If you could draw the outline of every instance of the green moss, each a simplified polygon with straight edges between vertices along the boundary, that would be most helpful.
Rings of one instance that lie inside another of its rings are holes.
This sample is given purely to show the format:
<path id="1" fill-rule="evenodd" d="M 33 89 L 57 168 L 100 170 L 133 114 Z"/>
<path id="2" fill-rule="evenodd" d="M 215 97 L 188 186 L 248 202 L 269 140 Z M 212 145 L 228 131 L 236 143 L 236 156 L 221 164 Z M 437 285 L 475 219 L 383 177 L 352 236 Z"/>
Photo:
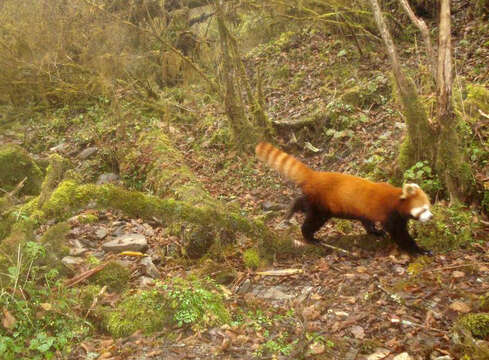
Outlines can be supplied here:
<path id="1" fill-rule="evenodd" d="M 417 241 L 422 246 L 439 251 L 445 251 L 467 246 L 475 240 L 473 237 L 480 225 L 473 222 L 473 217 L 471 212 L 462 205 L 456 203 L 451 206 L 435 205 L 432 209 L 434 216 L 430 222 L 426 223 L 411 221 L 410 225 Z"/>
<path id="2" fill-rule="evenodd" d="M 115 261 L 110 261 L 101 271 L 94 275 L 92 281 L 101 286 L 107 286 L 109 291 L 114 292 L 119 292 L 123 291 L 127 287 L 130 277 L 130 271 L 126 267 Z"/>
<path id="3" fill-rule="evenodd" d="M 119 303 L 113 311 L 108 311 L 104 317 L 104 327 L 112 336 L 117 338 L 130 335 L 137 330 L 141 330 L 146 334 L 161 330 L 167 325 L 171 324 L 172 314 L 168 308 L 168 303 L 163 293 L 155 289 L 140 292 L 126 297 Z"/>
<path id="4" fill-rule="evenodd" d="M 82 214 L 78 216 L 78 221 L 82 224 L 89 224 L 97 222 L 99 218 L 98 217 L 97 215 L 89 213 L 85 214 Z"/>
<path id="5" fill-rule="evenodd" d="M 1 147 L 0 148 L 0 187 L 6 191 L 12 191 L 25 177 L 26 180 L 19 194 L 37 195 L 41 190 L 42 173 L 38 166 L 31 158 L 25 150 L 16 145 L 6 145 Z"/>
<path id="6" fill-rule="evenodd" d="M 89 310 L 92 305 L 95 298 L 100 292 L 102 288 L 102 286 L 93 284 L 89 284 L 80 288 L 78 291 L 79 291 L 78 297 L 80 306 L 81 306 L 81 310 L 85 313 Z"/>
<path id="7" fill-rule="evenodd" d="M 244 251 L 243 256 L 243 261 L 246 267 L 252 269 L 256 269 L 260 266 L 261 260 L 259 253 L 257 249 L 252 248 Z"/>
<path id="8" fill-rule="evenodd" d="M 408 274 L 415 276 L 420 274 L 426 267 L 428 265 L 432 263 L 432 259 L 425 256 L 420 256 L 410 263 L 407 269 Z"/>
<path id="9" fill-rule="evenodd" d="M 474 337 L 482 338 L 486 338 L 489 334 L 489 313 L 476 313 L 470 314 L 465 315 L 459 319 L 459 324 L 465 328 L 465 329 L 469 330 Z"/>
<path id="10" fill-rule="evenodd" d="M 234 267 L 226 263 L 220 263 L 208 258 L 203 260 L 199 267 L 198 274 L 199 278 L 204 278 L 209 277 L 213 279 L 220 284 L 228 284 L 236 279 L 237 273 Z"/>
<path id="11" fill-rule="evenodd" d="M 54 218 L 59 220 L 68 218 L 91 202 L 99 208 L 109 208 L 119 210 L 130 216 L 148 219 L 155 217 L 162 220 L 167 224 L 178 223 L 191 230 L 188 237 L 193 239 L 193 245 L 197 245 L 208 249 L 212 243 L 229 233 L 242 233 L 260 244 L 274 241 L 275 235 L 267 229 L 261 221 L 250 220 L 238 213 L 222 207 L 217 203 L 212 202 L 208 204 L 193 205 L 183 201 L 178 201 L 170 198 L 164 199 L 134 191 L 128 191 L 113 185 L 79 185 L 72 181 L 63 181 L 53 192 L 50 198 L 43 204 L 42 209 L 46 219 Z"/>
<path id="12" fill-rule="evenodd" d="M 488 115 L 489 111 L 489 89 L 484 86 L 476 84 L 469 84 L 467 87 L 467 105 L 471 107 L 474 111 L 481 110 Z"/>
<path id="13" fill-rule="evenodd" d="M 127 296 L 118 304 L 114 310 L 109 310 L 103 315 L 105 329 L 114 337 L 128 336 L 137 330 L 141 330 L 146 334 L 161 330 L 166 326 L 190 326 L 200 328 L 218 325 L 230 321 L 230 316 L 224 304 L 222 296 L 212 284 L 175 278 L 170 283 L 162 285 L 158 284 L 154 289 L 141 291 Z"/>
<path id="14" fill-rule="evenodd" d="M 49 159 L 49 165 L 46 171 L 46 174 L 42 183 L 41 188 L 41 192 L 39 198 L 39 206 L 42 206 L 46 200 L 50 197 L 51 193 L 62 180 L 65 172 L 69 167 L 69 161 L 63 158 L 57 154 L 52 154 Z"/>

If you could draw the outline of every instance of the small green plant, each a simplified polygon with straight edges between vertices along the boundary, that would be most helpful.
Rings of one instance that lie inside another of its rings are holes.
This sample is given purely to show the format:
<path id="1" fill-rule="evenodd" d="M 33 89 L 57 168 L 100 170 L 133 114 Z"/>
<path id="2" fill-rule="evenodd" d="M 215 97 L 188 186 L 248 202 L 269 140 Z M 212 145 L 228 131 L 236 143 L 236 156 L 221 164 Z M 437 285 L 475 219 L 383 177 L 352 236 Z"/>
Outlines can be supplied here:
<path id="1" fill-rule="evenodd" d="M 75 343 L 87 335 L 90 329 L 89 324 L 77 315 L 73 310 L 76 306 L 77 298 L 72 291 L 64 288 L 60 282 L 56 282 L 58 271 L 45 266 L 46 250 L 44 246 L 36 242 L 29 241 L 19 245 L 15 263 L 8 267 L 7 274 L 0 274 L 9 281 L 9 286 L 0 290 L 0 306 L 3 310 L 4 320 L 3 325 L 0 329 L 0 358 L 10 360 L 23 358 L 36 359 L 50 359 L 54 357 L 56 352 L 63 354 L 69 353 Z M 29 299 L 24 298 L 24 294 L 29 294 Z M 51 296 L 56 291 L 56 297 Z"/>
<path id="2" fill-rule="evenodd" d="M 278 336 L 274 339 L 269 340 L 260 346 L 256 352 L 255 355 L 259 357 L 262 357 L 266 355 L 281 355 L 285 356 L 290 355 L 293 349 L 295 344 L 299 341 L 296 339 L 289 343 L 289 336 L 287 332 L 283 332 Z"/>
<path id="3" fill-rule="evenodd" d="M 404 178 L 405 182 L 413 182 L 418 184 L 424 191 L 432 196 L 436 196 L 442 189 L 442 186 L 437 176 L 433 171 L 427 162 L 418 162 L 410 168 L 406 170 L 404 174 Z"/>
<path id="4" fill-rule="evenodd" d="M 203 283 L 196 281 L 190 283 L 178 278 L 173 281 L 172 287 L 164 285 L 170 300 L 170 306 L 174 311 L 173 319 L 178 326 L 191 325 L 208 325 L 225 323 L 230 321 L 230 316 L 224 305 L 222 295 L 216 292 L 211 291 L 205 288 Z M 209 279 L 206 285 L 215 288 L 214 284 Z"/>
<path id="5" fill-rule="evenodd" d="M 257 269 L 260 265 L 261 260 L 260 257 L 258 250 L 252 248 L 244 251 L 243 256 L 243 261 L 246 267 L 250 269 Z"/>

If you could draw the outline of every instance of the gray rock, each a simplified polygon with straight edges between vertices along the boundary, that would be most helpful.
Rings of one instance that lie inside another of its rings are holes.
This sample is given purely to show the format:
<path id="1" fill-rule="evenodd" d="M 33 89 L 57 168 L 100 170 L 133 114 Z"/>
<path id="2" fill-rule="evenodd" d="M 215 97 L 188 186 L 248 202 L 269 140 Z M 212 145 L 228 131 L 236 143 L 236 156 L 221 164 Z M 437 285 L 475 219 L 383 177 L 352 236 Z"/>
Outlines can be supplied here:
<path id="1" fill-rule="evenodd" d="M 95 232 L 95 236 L 100 240 L 106 237 L 108 233 L 107 229 L 103 227 L 99 227 Z"/>
<path id="2" fill-rule="evenodd" d="M 89 147 L 83 150 L 83 151 L 79 153 L 78 158 L 82 160 L 88 159 L 88 158 L 96 153 L 98 149 L 96 148 L 98 147 Z"/>
<path id="3" fill-rule="evenodd" d="M 153 278 L 146 276 L 142 276 L 137 279 L 137 283 L 139 287 L 144 288 L 151 287 L 155 284 L 155 280 Z"/>
<path id="4" fill-rule="evenodd" d="M 102 247 L 105 251 L 110 252 L 137 251 L 145 251 L 148 247 L 147 241 L 145 236 L 140 234 L 126 234 L 118 237 L 113 240 L 103 243 Z"/>
<path id="5" fill-rule="evenodd" d="M 144 269 L 144 273 L 152 278 L 160 278 L 160 273 L 156 266 L 154 264 L 149 256 L 145 256 L 147 257 L 143 257 L 140 261 L 140 264 L 143 265 Z"/>
<path id="6" fill-rule="evenodd" d="M 72 256 L 79 256 L 83 254 L 89 250 L 83 247 L 74 247 L 76 248 L 72 248 L 69 250 L 69 254 Z"/>
<path id="7" fill-rule="evenodd" d="M 119 182 L 120 178 L 117 174 L 113 173 L 104 173 L 99 176 L 96 182 L 97 185 L 105 184 L 109 183 L 114 184 Z"/>
<path id="8" fill-rule="evenodd" d="M 251 283 L 250 279 L 246 279 L 241 285 L 237 291 L 238 294 L 244 294 L 250 291 L 251 287 Z"/>
<path id="9" fill-rule="evenodd" d="M 65 266 L 70 267 L 76 266 L 82 264 L 84 261 L 84 259 L 79 257 L 69 256 L 64 256 L 61 261 Z"/>
<path id="10" fill-rule="evenodd" d="M 258 288 L 257 291 L 256 296 L 259 297 L 266 299 L 273 300 L 280 300 L 278 301 L 288 300 L 294 298 L 295 296 L 294 294 L 286 293 L 286 289 L 284 287 L 280 286 L 273 286 L 275 287 L 270 287 L 265 290 L 266 291 L 260 291 Z"/>
<path id="11" fill-rule="evenodd" d="M 50 148 L 49 150 L 55 152 L 61 153 L 65 153 L 67 150 L 69 146 L 67 143 L 61 143 L 55 146 Z"/>

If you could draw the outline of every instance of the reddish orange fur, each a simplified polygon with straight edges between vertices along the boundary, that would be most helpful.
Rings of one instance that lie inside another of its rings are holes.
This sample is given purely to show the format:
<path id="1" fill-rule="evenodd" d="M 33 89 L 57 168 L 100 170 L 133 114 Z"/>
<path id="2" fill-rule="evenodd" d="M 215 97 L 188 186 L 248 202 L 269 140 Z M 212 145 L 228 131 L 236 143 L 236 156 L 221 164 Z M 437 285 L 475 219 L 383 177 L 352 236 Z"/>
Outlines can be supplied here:
<path id="1" fill-rule="evenodd" d="M 408 216 L 410 210 L 414 207 L 422 205 L 429 201 L 426 195 L 421 189 L 417 189 L 409 198 L 401 201 L 402 189 L 386 183 L 378 183 L 350 175 L 333 172 L 322 172 L 314 171 L 298 160 L 265 142 L 261 142 L 255 149 L 259 159 L 265 162 L 301 187 L 304 195 L 313 203 L 329 211 L 334 216 L 352 218 L 367 219 L 374 222 L 385 222 L 390 213 L 397 211 L 402 214 Z"/>

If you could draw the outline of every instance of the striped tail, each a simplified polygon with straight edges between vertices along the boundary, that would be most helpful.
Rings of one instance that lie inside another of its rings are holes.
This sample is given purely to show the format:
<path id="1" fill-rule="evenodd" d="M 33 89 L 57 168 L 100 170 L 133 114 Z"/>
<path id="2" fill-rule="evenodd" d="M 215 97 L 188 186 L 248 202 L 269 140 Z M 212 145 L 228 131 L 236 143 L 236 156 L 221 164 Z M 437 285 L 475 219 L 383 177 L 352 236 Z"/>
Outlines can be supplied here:
<path id="1" fill-rule="evenodd" d="M 255 151 L 259 160 L 264 162 L 295 183 L 299 185 L 303 184 L 311 174 L 314 171 L 292 156 L 278 149 L 266 142 L 261 142 L 256 146 Z"/>

